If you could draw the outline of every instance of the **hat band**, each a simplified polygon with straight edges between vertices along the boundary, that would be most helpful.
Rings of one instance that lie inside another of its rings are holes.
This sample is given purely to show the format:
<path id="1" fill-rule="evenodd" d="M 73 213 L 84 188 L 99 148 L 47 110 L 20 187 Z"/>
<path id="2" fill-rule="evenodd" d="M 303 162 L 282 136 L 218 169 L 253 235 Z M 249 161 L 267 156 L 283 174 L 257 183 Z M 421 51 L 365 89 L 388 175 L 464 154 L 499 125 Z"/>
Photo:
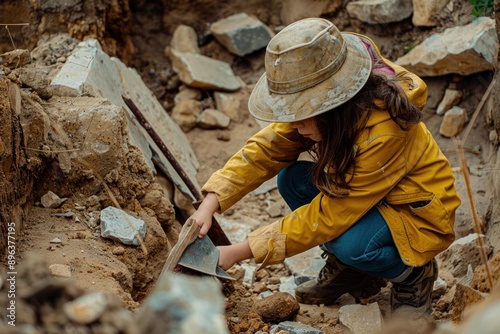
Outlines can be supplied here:
<path id="1" fill-rule="evenodd" d="M 293 80 L 280 82 L 271 80 L 272 79 L 267 78 L 268 88 L 271 92 L 279 94 L 288 94 L 300 92 L 322 82 L 330 77 L 340 69 L 346 59 L 347 51 L 346 43 L 344 41 L 341 51 L 335 60 L 325 67 L 315 72 Z"/>

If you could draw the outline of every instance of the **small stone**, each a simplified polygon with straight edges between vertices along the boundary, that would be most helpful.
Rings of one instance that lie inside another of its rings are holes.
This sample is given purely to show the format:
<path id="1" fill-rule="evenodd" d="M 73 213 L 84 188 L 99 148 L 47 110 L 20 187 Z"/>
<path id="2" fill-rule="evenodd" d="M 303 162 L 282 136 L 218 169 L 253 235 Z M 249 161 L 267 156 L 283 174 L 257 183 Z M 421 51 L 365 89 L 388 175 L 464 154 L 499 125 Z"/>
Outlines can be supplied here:
<path id="1" fill-rule="evenodd" d="M 100 318 L 109 303 L 105 294 L 101 292 L 97 292 L 84 295 L 72 301 L 65 304 L 63 308 L 65 314 L 69 318 L 77 323 L 82 324 L 89 324 L 95 321 Z"/>
<path id="2" fill-rule="evenodd" d="M 254 304 L 254 309 L 256 313 L 260 315 L 265 322 L 280 322 L 289 319 L 293 318 L 298 312 L 300 308 L 299 304 L 295 298 L 291 294 L 283 292 L 277 292 L 272 295 L 268 297 L 257 300 Z"/>
<path id="3" fill-rule="evenodd" d="M 231 137 L 229 136 L 231 135 L 226 132 L 222 132 L 217 135 L 217 140 L 222 141 L 230 141 Z"/>
<path id="4" fill-rule="evenodd" d="M 56 208 L 60 206 L 66 199 L 67 198 L 61 198 L 51 191 L 48 191 L 46 194 L 41 197 L 41 201 L 42 205 L 46 208 Z"/>
<path id="5" fill-rule="evenodd" d="M 71 277 L 71 269 L 68 265 L 58 264 L 53 264 L 49 266 L 49 269 L 51 273 L 53 276 L 62 277 Z"/>
<path id="6" fill-rule="evenodd" d="M 260 293 L 266 291 L 268 289 L 266 285 L 266 284 L 259 282 L 255 284 L 254 284 L 252 288 L 253 292 L 258 293 Z"/>
<path id="7" fill-rule="evenodd" d="M 125 251 L 124 247 L 118 246 L 120 247 L 116 247 L 112 250 L 112 254 L 117 255 L 122 255 L 126 252 Z"/>
<path id="8" fill-rule="evenodd" d="M 63 242 L 57 237 L 56 237 L 49 242 L 52 244 L 60 244 Z"/>

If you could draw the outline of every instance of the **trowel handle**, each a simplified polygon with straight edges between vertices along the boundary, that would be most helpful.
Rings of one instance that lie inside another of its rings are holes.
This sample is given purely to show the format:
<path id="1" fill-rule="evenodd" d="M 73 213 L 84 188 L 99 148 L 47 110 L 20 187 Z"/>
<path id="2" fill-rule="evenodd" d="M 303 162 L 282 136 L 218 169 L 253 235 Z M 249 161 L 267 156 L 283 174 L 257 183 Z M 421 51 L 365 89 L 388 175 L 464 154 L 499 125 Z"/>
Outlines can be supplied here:
<path id="1" fill-rule="evenodd" d="M 200 229 L 196 223 L 196 220 L 190 218 L 186 222 L 180 234 L 177 242 L 171 250 L 162 270 L 160 277 L 166 271 L 173 271 L 178 262 L 185 250 L 187 246 L 193 242 L 197 237 L 199 233 Z"/>

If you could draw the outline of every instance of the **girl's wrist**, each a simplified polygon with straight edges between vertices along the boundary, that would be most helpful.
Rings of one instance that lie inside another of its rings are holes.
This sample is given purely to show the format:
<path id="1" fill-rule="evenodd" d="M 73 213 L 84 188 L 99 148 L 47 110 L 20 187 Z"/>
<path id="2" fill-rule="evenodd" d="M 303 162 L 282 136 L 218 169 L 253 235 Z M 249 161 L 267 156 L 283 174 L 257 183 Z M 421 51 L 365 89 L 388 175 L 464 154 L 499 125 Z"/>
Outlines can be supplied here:
<path id="1" fill-rule="evenodd" d="M 203 200 L 198 209 L 206 212 L 212 215 L 220 208 L 219 203 L 217 197 L 215 193 L 208 193 L 204 199 Z"/>

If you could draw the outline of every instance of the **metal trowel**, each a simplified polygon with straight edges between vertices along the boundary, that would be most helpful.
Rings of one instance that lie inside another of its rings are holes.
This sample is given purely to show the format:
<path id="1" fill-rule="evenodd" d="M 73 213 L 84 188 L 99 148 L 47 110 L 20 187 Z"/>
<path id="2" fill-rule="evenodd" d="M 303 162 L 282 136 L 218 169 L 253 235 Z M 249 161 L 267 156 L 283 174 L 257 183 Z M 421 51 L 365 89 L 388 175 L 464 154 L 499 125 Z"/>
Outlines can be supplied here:
<path id="1" fill-rule="evenodd" d="M 224 279 L 236 280 L 228 274 L 221 268 L 218 265 L 219 251 L 207 235 L 202 238 L 196 238 L 192 243 L 187 246 L 178 263 L 181 266 Z"/>

